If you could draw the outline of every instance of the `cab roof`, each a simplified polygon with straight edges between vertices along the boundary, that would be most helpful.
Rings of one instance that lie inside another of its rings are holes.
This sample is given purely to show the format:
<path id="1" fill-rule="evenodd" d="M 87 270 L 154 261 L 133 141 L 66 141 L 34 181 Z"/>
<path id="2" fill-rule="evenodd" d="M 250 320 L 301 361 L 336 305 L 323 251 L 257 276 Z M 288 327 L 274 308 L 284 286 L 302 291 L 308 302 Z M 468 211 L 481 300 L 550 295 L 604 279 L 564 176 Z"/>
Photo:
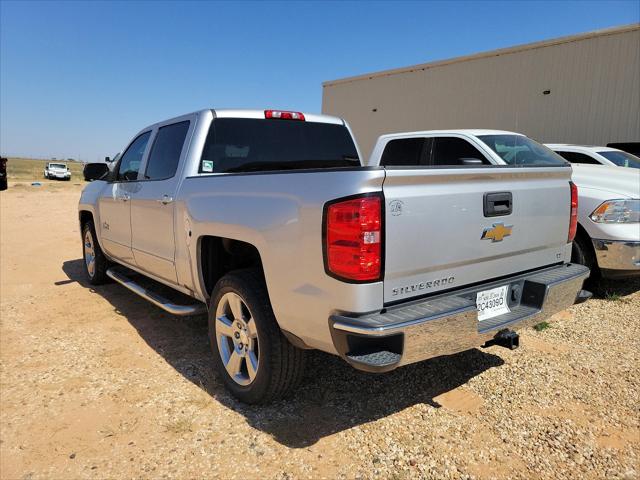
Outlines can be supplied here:
<path id="1" fill-rule="evenodd" d="M 452 129 L 448 130 L 432 130 L 408 132 L 401 132 L 381 135 L 379 138 L 381 140 L 390 138 L 405 137 L 429 135 L 446 135 L 457 134 L 469 136 L 496 135 L 511 135 L 526 136 L 522 134 L 515 132 L 501 130 L 481 129 Z"/>
<path id="2" fill-rule="evenodd" d="M 157 125 L 184 120 L 184 118 L 194 114 L 201 115 L 206 115 L 213 114 L 214 118 L 234 118 L 261 119 L 265 120 L 265 110 L 292 111 L 281 109 L 265 109 L 261 110 L 257 109 L 204 109 L 194 112 L 192 112 L 160 121 L 148 126 L 145 129 L 151 128 Z M 295 111 L 303 114 L 306 122 L 322 123 L 344 125 L 345 123 L 343 119 L 333 116 Z"/>
<path id="3" fill-rule="evenodd" d="M 301 120 L 279 120 L 266 118 L 266 111 L 290 112 L 301 113 L 304 117 L 303 123 L 322 123 L 327 124 L 342 125 L 349 128 L 346 122 L 342 118 L 327 115 L 308 113 L 304 112 L 280 109 L 266 109 L 262 110 L 256 109 L 201 109 L 203 110 L 193 111 L 182 115 L 169 118 L 146 126 L 137 132 L 133 139 L 148 131 L 174 123 L 185 121 L 194 116 L 198 118 L 228 118 L 261 119 L 267 121 L 290 121 L 301 122 Z"/>
<path id="4" fill-rule="evenodd" d="M 270 109 L 259 110 L 257 109 L 211 109 L 215 117 L 220 118 L 236 118 L 259 119 L 265 119 L 265 111 Z M 305 121 L 319 123 L 340 124 L 344 124 L 344 121 L 340 118 L 332 116 L 326 115 L 303 112 L 298 112 L 303 114 L 305 118 Z M 289 111 L 291 110 L 273 109 L 269 110 Z"/>
<path id="5" fill-rule="evenodd" d="M 560 149 L 570 149 L 576 151 L 586 151 L 596 153 L 604 151 L 622 151 L 615 148 L 610 147 L 598 146 L 585 145 L 565 144 L 546 144 L 544 145 L 553 150 Z"/>

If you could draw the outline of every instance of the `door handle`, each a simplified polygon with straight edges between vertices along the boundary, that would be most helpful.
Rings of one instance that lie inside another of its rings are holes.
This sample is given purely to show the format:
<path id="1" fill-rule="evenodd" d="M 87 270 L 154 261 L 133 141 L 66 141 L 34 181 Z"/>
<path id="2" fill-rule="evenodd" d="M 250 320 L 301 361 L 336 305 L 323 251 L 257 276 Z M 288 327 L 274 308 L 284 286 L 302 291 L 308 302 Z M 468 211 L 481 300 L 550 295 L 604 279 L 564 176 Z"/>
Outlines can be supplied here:
<path id="1" fill-rule="evenodd" d="M 174 198 L 168 195 L 163 195 L 162 198 L 157 200 L 160 203 L 164 205 L 166 205 L 173 202 Z"/>
<path id="2" fill-rule="evenodd" d="M 490 193 L 485 193 L 483 201 L 484 207 L 484 217 L 492 217 L 509 215 L 512 213 L 513 205 L 513 198 L 511 192 L 494 192 Z"/>

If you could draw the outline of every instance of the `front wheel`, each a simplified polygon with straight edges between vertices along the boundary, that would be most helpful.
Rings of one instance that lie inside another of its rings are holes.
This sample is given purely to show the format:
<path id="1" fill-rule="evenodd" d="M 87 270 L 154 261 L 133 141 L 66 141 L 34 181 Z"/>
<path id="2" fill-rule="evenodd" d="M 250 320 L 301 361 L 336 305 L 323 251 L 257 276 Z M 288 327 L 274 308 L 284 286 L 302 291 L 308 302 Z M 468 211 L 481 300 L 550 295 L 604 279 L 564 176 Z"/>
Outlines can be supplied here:
<path id="1" fill-rule="evenodd" d="M 88 221 L 83 226 L 82 232 L 83 246 L 83 263 L 86 276 L 90 284 L 95 285 L 99 285 L 105 283 L 108 279 L 106 272 L 108 266 L 108 262 L 96 240 L 95 228 L 92 221 Z"/>
<path id="2" fill-rule="evenodd" d="M 596 259 L 591 241 L 589 237 L 579 232 L 573 242 L 572 249 L 572 254 L 571 261 L 585 266 L 590 269 L 590 275 L 584 283 L 583 287 L 593 291 L 597 290 L 599 281 L 601 277 L 601 273 Z"/>
<path id="3" fill-rule="evenodd" d="M 299 383 L 303 375 L 305 352 L 293 346 L 282 333 L 274 317 L 263 278 L 257 270 L 243 270 L 229 273 L 219 280 L 211 298 L 208 329 L 214 363 L 228 390 L 241 401 L 252 404 L 266 403 L 284 396 L 292 391 Z"/>
<path id="4" fill-rule="evenodd" d="M 598 267 L 597 262 L 593 253 L 593 249 L 591 245 L 591 240 L 584 235 L 577 235 L 573 242 L 572 249 L 572 256 L 571 261 L 588 267 L 591 271 L 590 277 L 593 278 L 597 276 L 598 272 Z"/>

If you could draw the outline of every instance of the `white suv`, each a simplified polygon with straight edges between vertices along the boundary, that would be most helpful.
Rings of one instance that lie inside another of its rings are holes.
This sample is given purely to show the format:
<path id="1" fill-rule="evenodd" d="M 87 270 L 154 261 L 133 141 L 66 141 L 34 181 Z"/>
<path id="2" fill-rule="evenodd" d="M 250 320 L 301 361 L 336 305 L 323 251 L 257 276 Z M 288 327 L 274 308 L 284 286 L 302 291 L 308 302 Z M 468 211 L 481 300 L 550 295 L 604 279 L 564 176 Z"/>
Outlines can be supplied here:
<path id="1" fill-rule="evenodd" d="M 640 168 L 640 158 L 621 150 L 609 147 L 590 146 L 563 144 L 546 144 L 546 146 L 560 155 L 572 164 L 600 164 L 604 165 L 636 168 Z"/>
<path id="2" fill-rule="evenodd" d="M 53 179 L 70 180 L 71 176 L 71 172 L 66 164 L 62 163 L 49 162 L 45 167 L 44 172 L 44 178 L 49 179 Z"/>

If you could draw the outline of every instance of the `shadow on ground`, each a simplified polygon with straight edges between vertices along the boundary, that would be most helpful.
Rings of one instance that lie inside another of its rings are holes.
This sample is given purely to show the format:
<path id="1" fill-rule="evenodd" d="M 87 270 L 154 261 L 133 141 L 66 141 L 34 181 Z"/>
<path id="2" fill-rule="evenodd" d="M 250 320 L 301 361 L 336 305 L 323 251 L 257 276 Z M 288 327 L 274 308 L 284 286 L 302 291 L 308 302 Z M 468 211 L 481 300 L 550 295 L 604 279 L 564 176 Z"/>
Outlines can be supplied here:
<path id="1" fill-rule="evenodd" d="M 595 298 L 606 299 L 612 299 L 614 300 L 620 297 L 624 297 L 632 294 L 640 290 L 640 277 L 630 277 L 632 278 L 618 279 L 607 279 L 589 280 L 585 285 L 585 287 L 593 292 Z"/>
<path id="2" fill-rule="evenodd" d="M 304 381 L 300 389 L 290 398 L 265 406 L 247 406 L 237 401 L 227 393 L 221 381 L 213 371 L 207 333 L 207 322 L 205 317 L 177 317 L 167 314 L 119 285 L 114 283 L 92 288 L 85 280 L 82 259 L 65 262 L 62 268 L 70 280 L 94 291 L 112 304 L 116 312 L 124 317 L 137 330 L 141 337 L 177 371 L 224 405 L 244 415 L 250 425 L 269 434 L 281 444 L 294 448 L 300 448 L 315 444 L 321 438 L 392 414 L 415 404 L 424 403 L 439 407 L 433 399 L 439 395 L 467 383 L 469 379 L 491 368 L 504 364 L 500 357 L 476 349 L 407 366 L 383 375 L 367 374 L 354 370 L 339 358 L 320 352 L 310 352 Z"/>

